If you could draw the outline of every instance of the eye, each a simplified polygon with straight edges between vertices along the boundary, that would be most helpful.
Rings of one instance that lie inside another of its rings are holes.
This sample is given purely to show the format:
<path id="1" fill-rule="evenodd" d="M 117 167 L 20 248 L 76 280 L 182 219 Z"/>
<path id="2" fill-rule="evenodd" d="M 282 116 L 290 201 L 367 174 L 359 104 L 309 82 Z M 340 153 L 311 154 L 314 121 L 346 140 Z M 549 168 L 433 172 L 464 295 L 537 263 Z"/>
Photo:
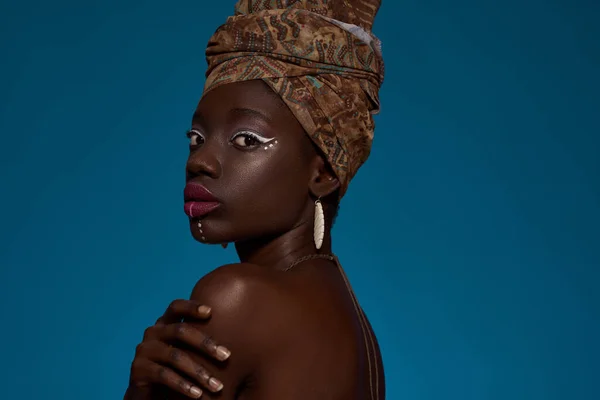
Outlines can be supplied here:
<path id="1" fill-rule="evenodd" d="M 247 131 L 242 131 L 235 134 L 231 139 L 231 143 L 241 148 L 251 148 L 268 143 L 275 138 L 266 138 L 253 132 Z"/>
<path id="2" fill-rule="evenodd" d="M 193 147 L 204 144 L 204 138 L 200 132 L 196 130 L 189 130 L 186 135 L 190 140 L 190 147 Z"/>

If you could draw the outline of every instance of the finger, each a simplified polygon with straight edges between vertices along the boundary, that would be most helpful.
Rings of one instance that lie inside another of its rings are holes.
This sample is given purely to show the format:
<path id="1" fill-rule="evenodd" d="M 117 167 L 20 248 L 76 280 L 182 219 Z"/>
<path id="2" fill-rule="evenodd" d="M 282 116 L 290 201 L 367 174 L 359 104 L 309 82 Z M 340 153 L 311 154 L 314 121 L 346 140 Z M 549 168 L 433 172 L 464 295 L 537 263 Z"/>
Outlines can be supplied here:
<path id="1" fill-rule="evenodd" d="M 156 324 L 168 324 L 180 322 L 183 318 L 200 319 L 206 319 L 210 317 L 211 313 L 211 307 L 189 300 L 178 299 L 173 301 L 162 316 L 156 321 Z"/>
<path id="2" fill-rule="evenodd" d="M 160 365 L 156 363 L 149 363 L 148 368 L 151 375 L 153 375 L 155 381 L 163 384 L 173 390 L 189 397 L 194 398 L 200 398 L 202 395 L 202 390 L 185 379 L 168 367 Z"/>
<path id="3" fill-rule="evenodd" d="M 178 299 L 173 301 L 169 306 L 161 318 L 156 322 L 159 323 L 167 324 L 180 322 L 183 318 L 205 319 L 211 316 L 211 308 L 205 305 L 202 305 L 196 302 L 189 300 Z"/>
<path id="4" fill-rule="evenodd" d="M 160 331 L 160 326 L 155 326 L 157 325 L 146 328 L 143 335 L 143 340 L 142 342 L 150 340 L 157 336 Z"/>
<path id="5" fill-rule="evenodd" d="M 213 392 L 217 392 L 223 389 L 223 384 L 216 378 L 203 366 L 193 359 L 189 354 L 182 350 L 159 341 L 154 340 L 138 345 L 137 357 L 138 363 L 152 362 L 162 366 L 169 367 L 172 372 L 181 373 L 195 381 L 201 387 L 208 389 Z M 145 376 L 135 371 L 140 369 L 136 367 L 133 375 Z M 171 377 L 170 373 L 167 370 L 166 374 Z M 185 386 L 184 390 L 189 390 Z"/>
<path id="6" fill-rule="evenodd" d="M 200 386 L 215 392 L 222 390 L 223 385 L 219 380 L 212 376 L 208 370 L 197 362 L 185 352 L 180 349 L 170 346 L 165 346 L 160 354 L 162 362 L 167 363 L 177 370 L 182 372 L 187 376 L 194 379 Z"/>
<path id="7" fill-rule="evenodd" d="M 159 364 L 156 359 L 160 355 L 161 346 L 169 347 L 159 342 L 149 342 L 142 345 L 138 345 L 136 352 L 136 357 L 133 362 L 131 368 L 131 383 L 135 388 L 147 391 L 150 385 L 158 383 L 189 397 L 198 398 L 202 395 L 202 390 L 166 366 Z M 151 357 L 145 355 L 148 353 Z"/>
<path id="8" fill-rule="evenodd" d="M 168 342 L 175 340 L 182 342 L 220 361 L 225 361 L 230 357 L 231 353 L 226 347 L 216 344 L 214 340 L 208 335 L 201 331 L 186 323 L 178 323 L 165 326 L 161 331 L 161 339 Z"/>

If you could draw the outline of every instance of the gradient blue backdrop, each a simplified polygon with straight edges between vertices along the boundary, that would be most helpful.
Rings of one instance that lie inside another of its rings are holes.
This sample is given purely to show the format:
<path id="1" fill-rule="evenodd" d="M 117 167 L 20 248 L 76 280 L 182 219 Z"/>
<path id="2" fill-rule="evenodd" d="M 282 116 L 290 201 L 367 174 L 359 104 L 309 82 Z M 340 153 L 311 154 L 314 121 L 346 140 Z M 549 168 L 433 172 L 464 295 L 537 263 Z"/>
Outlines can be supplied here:
<path id="1" fill-rule="evenodd" d="M 384 44 L 387 72 L 372 157 L 360 172 L 342 206 L 335 232 L 335 246 L 379 337 L 385 361 L 389 399 L 599 399 L 599 392 L 600 160 L 599 1 L 446 1 L 386 0 L 375 27 Z M 215 266 L 234 260 L 234 251 L 200 246 L 189 235 L 181 200 L 187 144 L 184 134 L 203 85 L 204 47 L 213 30 L 232 12 L 234 0 L 118 1 L 0 2 L 0 176 L 1 180 L 0 285 L 2 328 L 1 398 L 116 399 L 125 391 L 130 360 L 143 331 L 174 298 L 186 297 L 196 280 Z"/>

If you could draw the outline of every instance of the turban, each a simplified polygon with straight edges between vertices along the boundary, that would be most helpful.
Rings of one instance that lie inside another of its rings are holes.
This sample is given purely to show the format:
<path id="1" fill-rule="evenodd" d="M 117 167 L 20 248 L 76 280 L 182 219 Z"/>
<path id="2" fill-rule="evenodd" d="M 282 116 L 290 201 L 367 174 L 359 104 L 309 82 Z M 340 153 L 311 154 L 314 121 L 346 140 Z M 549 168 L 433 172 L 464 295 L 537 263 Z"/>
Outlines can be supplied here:
<path id="1" fill-rule="evenodd" d="M 235 14 L 219 27 L 208 43 L 206 54 L 208 64 L 204 94 L 223 84 L 250 80 L 261 79 L 277 93 L 295 116 L 311 139 L 322 152 L 340 182 L 340 198 L 344 195 L 350 181 L 369 156 L 374 130 L 373 115 L 379 111 L 379 89 L 383 81 L 384 67 L 379 40 L 371 33 L 374 18 L 382 0 L 239 0 L 235 7 Z"/>

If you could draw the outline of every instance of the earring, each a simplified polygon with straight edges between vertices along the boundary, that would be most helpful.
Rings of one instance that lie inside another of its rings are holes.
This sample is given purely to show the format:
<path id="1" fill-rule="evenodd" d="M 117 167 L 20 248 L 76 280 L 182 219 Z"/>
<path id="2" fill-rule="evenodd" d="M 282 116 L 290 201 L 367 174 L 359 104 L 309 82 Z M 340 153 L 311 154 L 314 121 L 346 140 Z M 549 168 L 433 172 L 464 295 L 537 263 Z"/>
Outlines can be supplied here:
<path id="1" fill-rule="evenodd" d="M 314 231 L 314 241 L 317 251 L 321 248 L 324 239 L 325 221 L 323 208 L 319 198 L 315 203 Z"/>

